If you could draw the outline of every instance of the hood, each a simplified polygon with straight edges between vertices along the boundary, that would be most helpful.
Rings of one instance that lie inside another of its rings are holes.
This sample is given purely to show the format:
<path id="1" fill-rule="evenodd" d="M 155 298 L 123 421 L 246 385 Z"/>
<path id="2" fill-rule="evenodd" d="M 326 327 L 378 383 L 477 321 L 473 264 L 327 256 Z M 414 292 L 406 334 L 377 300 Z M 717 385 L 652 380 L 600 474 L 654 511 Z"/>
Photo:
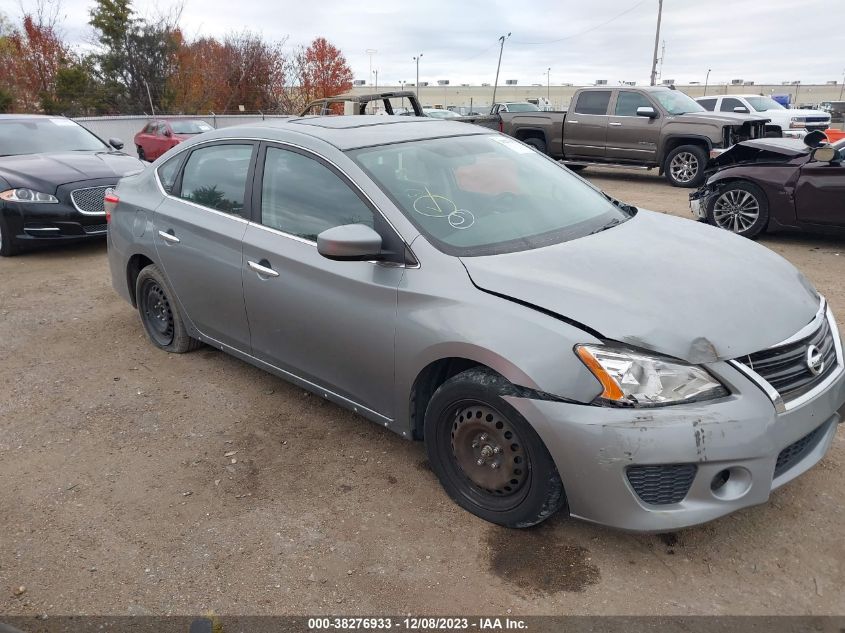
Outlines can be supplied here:
<path id="1" fill-rule="evenodd" d="M 740 113 L 736 113 L 712 112 L 706 111 L 698 113 L 688 113 L 681 115 L 669 115 L 666 120 L 695 123 L 734 125 L 740 125 L 748 121 L 763 122 L 770 120 L 765 117 Z"/>
<path id="2" fill-rule="evenodd" d="M 808 155 L 810 150 L 802 140 L 790 138 L 764 138 L 746 141 L 733 145 L 711 161 L 710 167 L 721 167 L 727 165 L 752 161 L 785 162 L 794 158 Z"/>
<path id="3" fill-rule="evenodd" d="M 461 258 L 474 284 L 480 288 L 533 305 L 592 328 L 605 338 L 679 358 L 691 363 L 704 363 L 735 358 L 770 347 L 795 334 L 815 317 L 820 298 L 800 272 L 780 256 L 761 245 L 728 232 L 682 218 L 642 211 L 621 225 L 590 236 L 539 249 L 492 256 Z"/>
<path id="4" fill-rule="evenodd" d="M 830 118 L 830 113 L 821 110 L 797 109 L 791 108 L 793 109 L 786 109 L 777 111 L 781 116 L 798 117 L 821 117 Z"/>
<path id="5" fill-rule="evenodd" d="M 117 179 L 143 170 L 145 165 L 137 159 L 126 154 L 117 152 L 64 152 L 66 153 L 14 155 L 0 158 L 0 177 L 7 181 L 11 187 L 26 187 L 47 193 L 54 193 L 58 186 L 73 182 L 105 178 Z"/>

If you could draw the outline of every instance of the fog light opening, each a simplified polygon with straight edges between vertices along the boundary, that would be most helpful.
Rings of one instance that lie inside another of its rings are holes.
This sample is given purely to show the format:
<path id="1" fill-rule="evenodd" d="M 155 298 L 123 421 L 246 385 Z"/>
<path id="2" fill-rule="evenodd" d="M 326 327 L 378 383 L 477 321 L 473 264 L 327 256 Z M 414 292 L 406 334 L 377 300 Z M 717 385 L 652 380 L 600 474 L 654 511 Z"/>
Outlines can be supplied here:
<path id="1" fill-rule="evenodd" d="M 735 466 L 720 471 L 712 478 L 710 486 L 712 494 L 716 497 L 722 500 L 735 500 L 744 496 L 751 489 L 752 477 L 750 471 L 743 467 Z"/>
<path id="2" fill-rule="evenodd" d="M 716 474 L 711 481 L 711 491 L 716 492 L 720 489 L 729 481 L 730 477 L 730 471 L 727 469 L 725 469 Z"/>

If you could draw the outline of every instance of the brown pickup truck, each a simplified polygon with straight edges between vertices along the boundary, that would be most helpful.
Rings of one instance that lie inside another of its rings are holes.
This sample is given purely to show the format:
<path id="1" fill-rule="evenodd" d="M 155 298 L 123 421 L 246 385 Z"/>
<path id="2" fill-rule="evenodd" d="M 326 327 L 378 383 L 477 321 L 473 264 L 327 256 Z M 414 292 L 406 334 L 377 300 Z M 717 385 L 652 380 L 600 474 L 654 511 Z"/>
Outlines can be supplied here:
<path id="1" fill-rule="evenodd" d="M 490 114 L 476 117 L 463 117 L 459 120 L 497 129 L 522 141 L 576 169 L 591 165 L 613 165 L 635 167 L 658 168 L 671 185 L 682 187 L 697 187 L 704 181 L 705 167 L 712 153 L 725 149 L 738 142 L 766 136 L 768 120 L 757 116 L 708 112 L 686 94 L 668 87 L 596 87 L 579 89 L 573 96 L 570 109 L 564 112 L 514 111 L 513 104 L 495 104 Z"/>

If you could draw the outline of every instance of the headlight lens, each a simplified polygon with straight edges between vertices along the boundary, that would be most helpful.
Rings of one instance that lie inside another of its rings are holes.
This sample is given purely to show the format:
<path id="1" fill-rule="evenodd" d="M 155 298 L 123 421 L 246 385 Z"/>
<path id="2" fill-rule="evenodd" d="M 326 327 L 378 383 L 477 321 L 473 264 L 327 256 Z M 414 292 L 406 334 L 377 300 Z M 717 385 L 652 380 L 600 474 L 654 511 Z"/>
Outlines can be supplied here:
<path id="1" fill-rule="evenodd" d="M 12 202 L 45 204 L 46 203 L 58 203 L 58 199 L 54 196 L 50 194 L 35 191 L 25 188 L 12 189 L 0 192 L 0 199 Z"/>
<path id="2" fill-rule="evenodd" d="M 647 355 L 620 347 L 593 345 L 580 345 L 575 348 L 576 354 L 601 383 L 604 390 L 597 399 L 600 404 L 638 407 L 661 406 L 728 396 L 728 390 L 702 367 L 665 357 Z"/>

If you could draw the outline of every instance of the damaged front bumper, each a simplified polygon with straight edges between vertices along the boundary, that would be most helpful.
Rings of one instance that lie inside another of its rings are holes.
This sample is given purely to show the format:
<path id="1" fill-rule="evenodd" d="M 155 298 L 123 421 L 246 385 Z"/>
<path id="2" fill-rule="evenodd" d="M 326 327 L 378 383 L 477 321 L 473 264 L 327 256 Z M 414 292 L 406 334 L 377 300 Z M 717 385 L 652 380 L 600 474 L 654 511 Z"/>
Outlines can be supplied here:
<path id="1" fill-rule="evenodd" d="M 825 455 L 845 414 L 845 370 L 841 367 L 831 385 L 801 406 L 779 413 L 766 393 L 728 361 L 707 366 L 733 391 L 731 396 L 715 401 L 659 408 L 621 409 L 518 398 L 506 398 L 537 430 L 554 459 L 563 482 L 571 515 L 588 521 L 631 531 L 662 532 L 701 524 L 746 507 L 766 503 L 772 491 L 811 468 Z"/>
<path id="2" fill-rule="evenodd" d="M 689 203 L 691 212 L 701 221 L 706 221 L 707 217 L 707 209 L 710 197 L 716 192 L 712 188 L 705 185 L 696 191 L 689 194 Z"/>

